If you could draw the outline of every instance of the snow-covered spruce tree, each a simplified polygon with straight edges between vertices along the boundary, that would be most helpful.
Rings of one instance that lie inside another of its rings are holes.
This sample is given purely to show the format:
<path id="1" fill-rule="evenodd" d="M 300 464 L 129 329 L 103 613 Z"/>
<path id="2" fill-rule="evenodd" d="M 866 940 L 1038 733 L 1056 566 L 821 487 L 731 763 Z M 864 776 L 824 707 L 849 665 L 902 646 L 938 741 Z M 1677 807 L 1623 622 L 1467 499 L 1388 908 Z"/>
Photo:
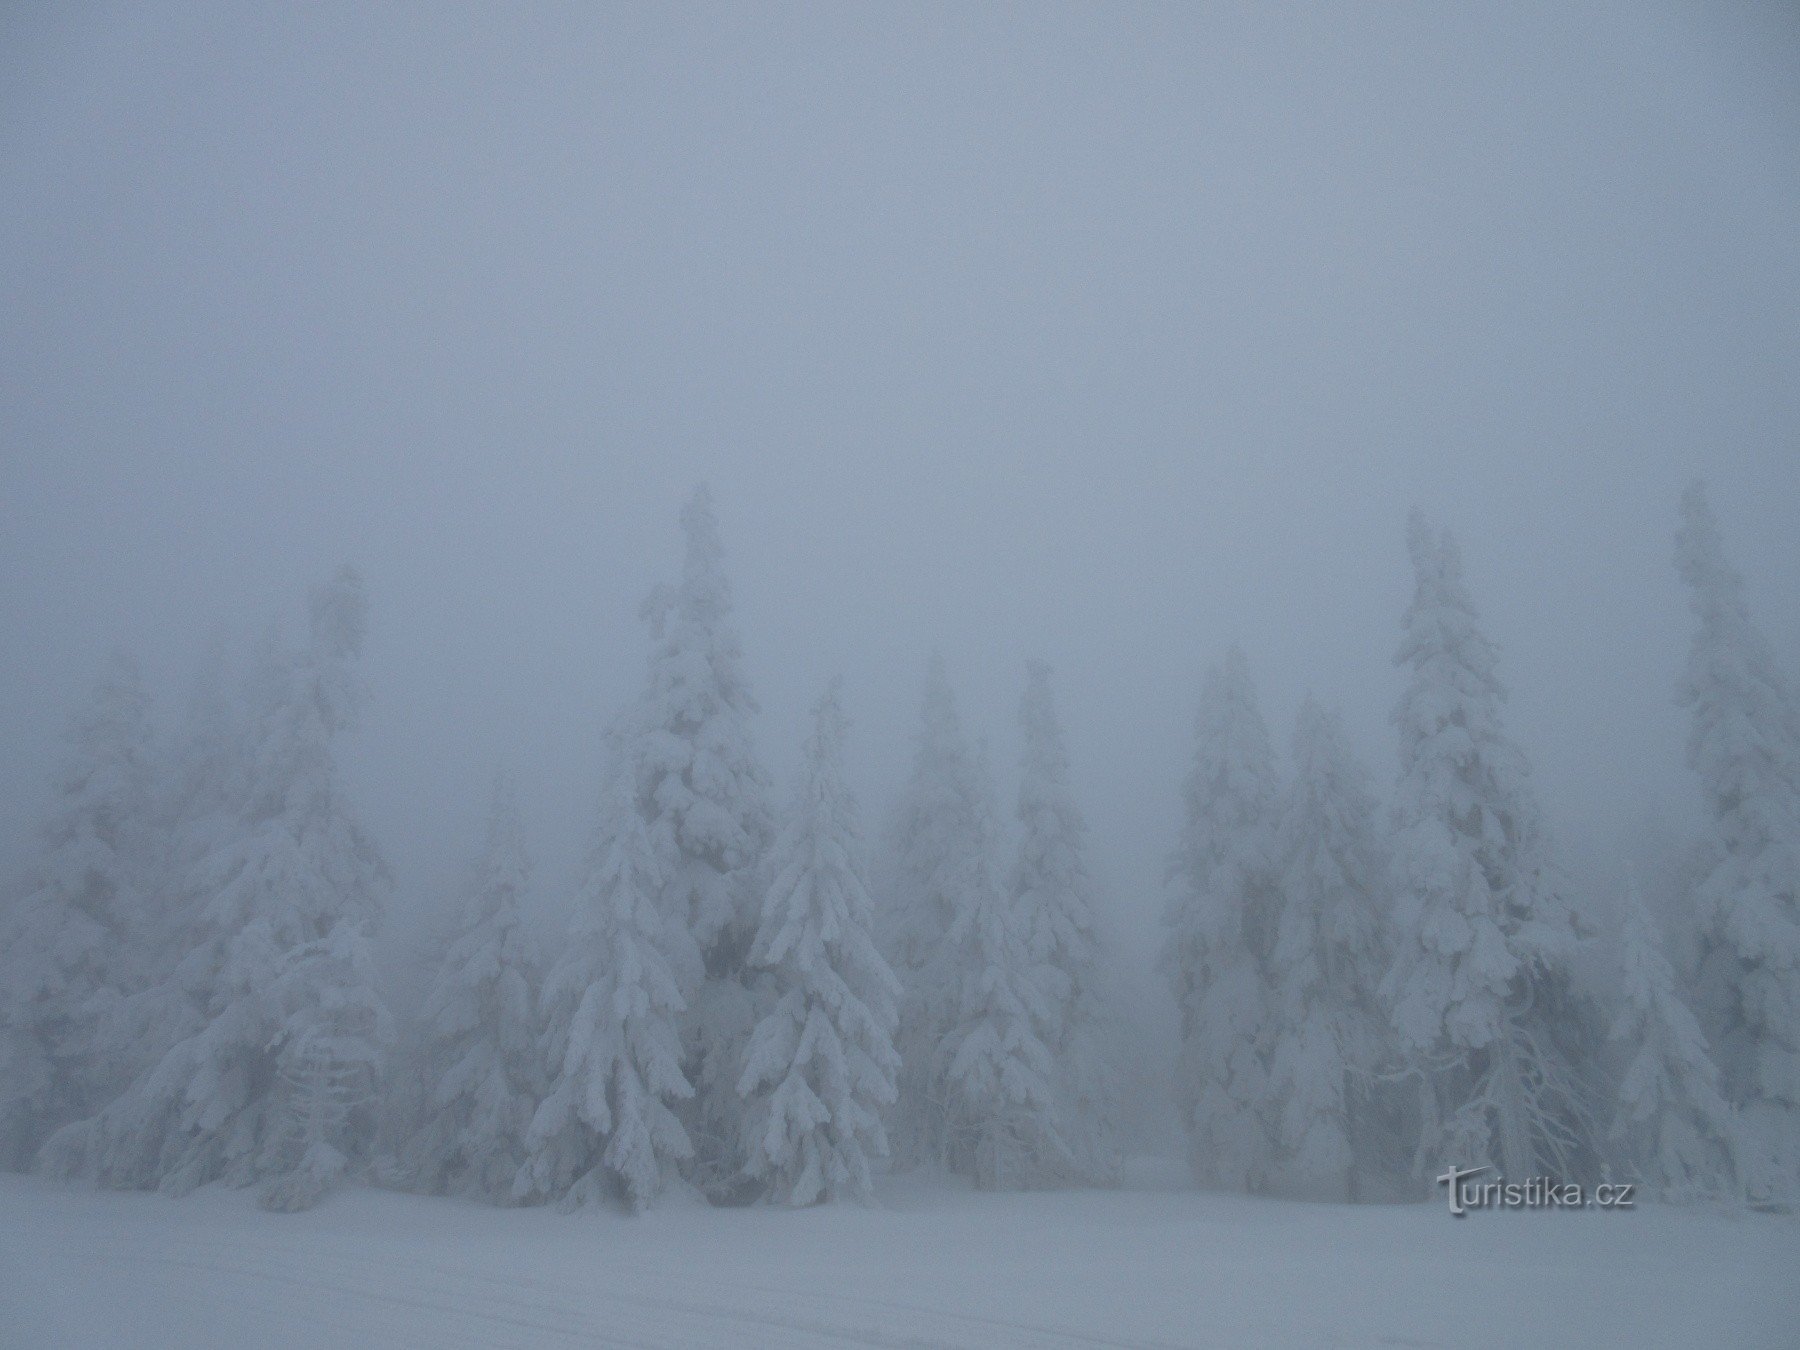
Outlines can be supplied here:
<path id="1" fill-rule="evenodd" d="M 1175 1096 L 1187 1137 L 1191 1169 L 1200 1183 L 1232 1189 L 1260 1189 L 1267 1180 L 1273 1150 L 1267 1113 L 1268 969 L 1275 920 L 1271 852 L 1278 789 L 1270 744 L 1243 653 L 1234 647 L 1221 665 L 1208 671 L 1202 687 L 1194 763 L 1185 785 L 1185 817 L 1181 841 L 1169 864 L 1162 967 L 1173 986 L 1180 1022 L 1181 1049 L 1175 1077 Z"/>
<path id="2" fill-rule="evenodd" d="M 159 1063 L 170 1049 L 202 1027 L 215 971 L 197 951 L 205 941 L 206 910 L 215 878 L 210 871 L 214 854 L 227 845 L 236 828 L 242 802 L 250 790 L 246 761 L 251 748 L 241 709 L 227 691 L 228 665 L 223 637 L 215 634 L 197 671 L 183 722 L 156 761 L 153 824 L 160 837 L 144 918 L 135 942 L 141 979 L 118 1009 L 119 1035 L 134 1053 L 126 1084 Z M 73 1149 L 73 1160 L 45 1158 L 51 1170 L 79 1169 L 86 1152 L 82 1130 L 61 1141 Z M 270 650 L 268 671 L 279 665 Z"/>
<path id="3" fill-rule="evenodd" d="M 1653 922 L 1634 887 L 1627 901 L 1622 946 L 1623 978 L 1621 1007 L 1611 1033 L 1629 1057 L 1622 1077 L 1613 1137 L 1623 1144 L 1628 1165 L 1658 1196 L 1675 1202 L 1736 1194 L 1736 1122 L 1719 1089 L 1719 1076 L 1698 1023 L 1677 992 L 1674 977 Z"/>
<path id="4" fill-rule="evenodd" d="M 1365 768 L 1353 757 L 1337 716 L 1308 699 L 1299 712 L 1293 740 L 1294 775 L 1283 800 L 1274 848 L 1276 917 L 1268 985 L 1269 1114 L 1274 1133 L 1270 1187 L 1288 1195 L 1335 1200 L 1356 1198 L 1360 1161 L 1377 1151 L 1382 1127 L 1372 1109 L 1376 1070 L 1387 1044 L 1387 1019 L 1377 994 L 1388 960 L 1382 849 L 1375 823 L 1377 805 Z"/>
<path id="5" fill-rule="evenodd" d="M 359 576 L 346 568 L 312 595 L 310 641 L 291 657 L 271 651 L 255 681 L 237 821 L 196 867 L 196 889 L 207 896 L 196 945 L 175 977 L 199 993 L 195 1031 L 175 1044 L 92 1122 L 80 1156 L 66 1159 L 66 1170 L 92 1170 L 105 1185 L 181 1193 L 220 1177 L 238 1184 L 269 1179 L 274 1203 L 300 1203 L 339 1167 L 306 1141 L 296 1148 L 293 1130 L 320 1071 L 352 1080 L 365 1078 L 387 1031 L 368 953 L 389 879 L 378 854 L 358 823 L 338 781 L 333 743 L 353 722 L 357 700 L 353 666 L 365 633 L 365 602 Z M 370 1118 L 347 1095 L 325 1142 L 349 1164 L 360 1159 Z M 286 1195 L 279 1193 L 285 1175 L 299 1178 Z"/>
<path id="6" fill-rule="evenodd" d="M 1117 1137 L 1117 1083 L 1108 1052 L 1111 1011 L 1103 991 L 1103 953 L 1096 929 L 1093 888 L 1083 855 L 1086 825 L 1069 785 L 1069 763 L 1046 662 L 1031 661 L 1019 713 L 1024 745 L 1017 815 L 1022 830 L 1010 887 L 1034 976 L 1041 989 L 1044 1023 L 1037 1031 L 1055 1060 L 1054 1084 L 1059 1126 L 1076 1168 L 1072 1179 L 1093 1182 L 1116 1181 L 1120 1164 Z"/>
<path id="7" fill-rule="evenodd" d="M 358 921 L 346 918 L 335 921 L 324 937 L 301 945 L 284 955 L 274 986 L 278 1001 L 288 1010 L 273 1046 L 281 1087 L 277 1131 L 269 1152 L 261 1201 L 266 1208 L 291 1211 L 308 1208 L 341 1180 L 372 1142 L 377 1123 L 376 1095 L 381 1081 L 384 1051 L 393 1041 L 392 1023 L 379 995 L 368 930 Z"/>
<path id="8" fill-rule="evenodd" d="M 983 755 L 974 764 L 970 847 L 958 860 L 949 890 L 959 906 L 947 940 L 951 975 L 950 1023 L 935 1051 L 934 1064 L 947 1107 L 946 1162 L 982 1189 L 1017 1189 L 1048 1184 L 1071 1175 L 1075 1164 L 1056 1120 L 1055 1061 L 1037 1030 L 1049 1021 L 1043 993 L 1036 980 L 1019 915 L 998 871 L 998 809 Z"/>
<path id="9" fill-rule="evenodd" d="M 527 1130 L 525 1161 L 514 1182 L 520 1200 L 556 1200 L 565 1211 L 601 1201 L 618 1201 L 635 1213 L 654 1200 L 676 1165 L 692 1157 L 692 1145 L 675 1108 L 694 1092 L 683 1071 L 680 1023 L 685 1007 L 682 986 L 701 962 L 686 926 L 661 908 L 666 889 L 663 865 L 638 806 L 631 742 L 621 740 L 579 893 L 571 931 L 544 984 L 543 1016 L 552 1081 Z"/>
<path id="10" fill-rule="evenodd" d="M 1726 1099 L 1739 1109 L 1746 1183 L 1753 1197 L 1790 1201 L 1800 1195 L 1800 733 L 1793 693 L 1743 601 L 1741 580 L 1726 560 L 1702 484 L 1693 483 L 1684 494 L 1676 557 L 1698 623 L 1679 697 L 1693 716 L 1686 756 L 1704 791 L 1711 822 L 1694 899 L 1700 933 L 1696 1008 L 1712 1041 Z"/>
<path id="11" fill-rule="evenodd" d="M 521 915 L 531 872 L 511 781 L 503 775 L 496 779 L 483 849 L 472 870 L 459 924 L 447 945 L 424 1002 L 425 1057 L 432 1080 L 419 1127 L 404 1151 L 401 1172 L 424 1191 L 466 1194 L 497 1202 L 511 1200 L 517 1172 L 525 1160 L 525 1134 L 544 1094 L 536 1023 L 537 956 Z"/>
<path id="12" fill-rule="evenodd" d="M 91 1115 L 120 1090 L 135 1065 L 136 1048 L 128 1039 L 121 1009 L 145 976 L 142 954 L 156 865 L 147 702 L 134 662 L 115 653 L 97 689 L 71 729 L 69 754 L 29 883 L 0 929 L 0 1167 L 25 1169 L 53 1130 Z"/>
<path id="13" fill-rule="evenodd" d="M 890 1131 L 895 1165 L 906 1167 L 946 1161 L 948 1097 L 936 1053 L 949 1025 L 956 995 L 953 929 L 974 904 L 967 892 L 971 860 L 980 850 L 976 778 L 940 655 L 933 654 L 928 668 L 921 727 L 911 773 L 896 810 L 881 887 L 878 929 L 883 952 L 901 984 L 900 1018 L 895 1042 L 902 1061 Z"/>
<path id="14" fill-rule="evenodd" d="M 658 904 L 667 921 L 691 931 L 704 960 L 702 969 L 676 969 L 687 1010 L 682 1025 L 685 1073 L 696 1092 L 682 1111 L 695 1151 L 689 1175 L 713 1197 L 734 1196 L 743 1181 L 741 1102 L 735 1087 L 743 1049 L 759 1012 L 744 968 L 762 893 L 762 864 L 773 830 L 767 776 L 756 754 L 749 723 L 757 708 L 743 671 L 740 645 L 731 621 L 731 596 L 710 495 L 702 485 L 681 512 L 686 555 L 680 585 L 654 594 L 644 608 L 654 641 L 647 685 L 628 733 L 633 738 L 637 802 L 659 862 Z"/>
<path id="15" fill-rule="evenodd" d="M 1550 861 L 1526 762 L 1501 729 L 1504 690 L 1495 675 L 1496 649 L 1481 632 L 1463 584 L 1460 556 L 1449 534 L 1436 535 L 1415 510 L 1408 535 L 1416 585 L 1396 663 L 1409 669 L 1409 683 L 1392 716 L 1399 733 L 1400 773 L 1394 801 L 1397 955 L 1384 984 L 1402 1051 L 1423 1076 L 1420 1161 L 1427 1175 L 1444 1165 L 1494 1165 L 1509 1179 L 1546 1175 L 1577 1180 L 1591 1171 L 1592 1109 L 1566 1037 L 1582 1024 L 1567 975 L 1581 935 Z"/>
<path id="16" fill-rule="evenodd" d="M 843 740 L 847 725 L 834 683 L 814 708 L 814 727 L 805 747 L 805 770 L 790 817 L 772 849 L 770 886 L 749 957 L 751 966 L 769 972 L 774 1004 L 758 1023 L 748 1046 L 738 1089 L 745 1099 L 745 1147 L 748 1174 L 768 1184 L 773 1199 L 798 1206 L 843 1197 L 866 1199 L 871 1192 L 871 1161 L 886 1157 L 888 1143 L 880 1113 L 894 1101 L 899 1058 L 893 1045 L 899 984 L 873 942 L 874 905 L 868 888 L 854 800 L 843 780 Z"/>

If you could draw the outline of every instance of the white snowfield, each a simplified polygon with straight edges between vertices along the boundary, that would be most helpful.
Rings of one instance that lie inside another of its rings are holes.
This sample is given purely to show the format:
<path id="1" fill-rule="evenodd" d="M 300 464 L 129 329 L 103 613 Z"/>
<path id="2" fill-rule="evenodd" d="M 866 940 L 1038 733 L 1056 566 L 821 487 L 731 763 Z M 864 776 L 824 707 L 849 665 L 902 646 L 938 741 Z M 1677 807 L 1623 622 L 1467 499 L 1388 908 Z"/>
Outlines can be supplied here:
<path id="1" fill-rule="evenodd" d="M 1490 1212 L 1453 1220 L 1441 1204 L 1377 1207 L 1319 1206 L 1193 1192 L 1161 1165 L 1133 1169 L 1134 1186 L 1115 1192 L 995 1195 L 899 1179 L 881 1183 L 876 1207 L 716 1210 L 677 1194 L 638 1219 L 598 1211 L 504 1210 L 456 1201 L 349 1188 L 300 1215 L 261 1212 L 249 1192 L 211 1187 L 181 1200 L 72 1188 L 36 1178 L 0 1177 L 0 1345 L 9 1350 L 384 1347 L 740 1346 L 1181 1347 L 1334 1346 L 1793 1346 L 1800 1343 L 1800 1220 L 1645 1206 L 1633 1212 Z"/>

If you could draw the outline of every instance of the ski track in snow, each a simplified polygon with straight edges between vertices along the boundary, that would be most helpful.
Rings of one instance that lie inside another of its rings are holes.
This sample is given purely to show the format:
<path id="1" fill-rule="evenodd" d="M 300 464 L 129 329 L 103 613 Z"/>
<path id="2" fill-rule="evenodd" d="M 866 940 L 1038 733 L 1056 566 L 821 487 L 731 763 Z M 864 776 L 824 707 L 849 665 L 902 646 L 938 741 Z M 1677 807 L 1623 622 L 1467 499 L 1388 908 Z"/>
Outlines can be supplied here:
<path id="1" fill-rule="evenodd" d="M 802 1317 L 771 1310 L 797 1301 L 793 1294 L 730 1282 L 712 1282 L 716 1291 L 733 1293 L 730 1303 L 684 1299 L 673 1286 L 656 1295 L 606 1288 L 604 1315 L 575 1306 L 569 1292 L 530 1277 L 502 1277 L 388 1255 L 378 1276 L 353 1257 L 271 1245 L 260 1253 L 246 1253 L 241 1245 L 213 1243 L 186 1258 L 128 1250 L 109 1253 L 92 1244 L 75 1255 L 93 1265 L 124 1262 L 227 1279 L 196 1282 L 247 1307 L 265 1307 L 272 1298 L 291 1299 L 301 1311 L 322 1292 L 434 1316 L 430 1336 L 394 1343 L 443 1346 L 446 1326 L 482 1326 L 483 1331 L 463 1333 L 458 1342 L 473 1345 L 511 1344 L 494 1337 L 528 1332 L 521 1344 L 540 1345 L 551 1339 L 635 1347 L 691 1346 L 705 1344 L 896 1347 L 994 1345 L 1041 1347 L 1049 1350 L 1106 1346 L 1115 1350 L 1169 1350 L 1167 1343 L 1117 1340 L 938 1310 L 912 1304 L 827 1295 L 807 1296 L 814 1315 Z M 321 1332 L 351 1331 L 313 1313 Z M 395 1268 L 405 1269 L 402 1293 L 391 1287 Z M 881 1330 L 884 1323 L 910 1328 L 900 1333 Z M 844 1310 L 828 1320 L 827 1304 Z M 860 1320 L 847 1316 L 847 1310 L 863 1310 Z"/>
<path id="2" fill-rule="evenodd" d="M 344 1192 L 302 1216 L 261 1213 L 248 1193 L 213 1187 L 181 1200 L 64 1188 L 37 1179 L 0 1177 L 0 1346 L 7 1350 L 148 1350 L 523 1347 L 968 1347 L 1051 1350 L 1277 1345 L 1427 1347 L 1537 1343 L 1560 1328 L 1569 1344 L 1688 1344 L 1707 1326 L 1716 1344 L 1789 1344 L 1797 1306 L 1783 1281 L 1800 1262 L 1800 1222 L 1665 1211 L 1595 1219 L 1518 1216 L 1456 1222 L 1426 1206 L 1362 1210 L 1173 1193 L 986 1196 L 894 1186 L 883 1209 L 709 1211 L 686 1200 L 635 1221 L 607 1213 L 568 1216 L 374 1192 Z"/>

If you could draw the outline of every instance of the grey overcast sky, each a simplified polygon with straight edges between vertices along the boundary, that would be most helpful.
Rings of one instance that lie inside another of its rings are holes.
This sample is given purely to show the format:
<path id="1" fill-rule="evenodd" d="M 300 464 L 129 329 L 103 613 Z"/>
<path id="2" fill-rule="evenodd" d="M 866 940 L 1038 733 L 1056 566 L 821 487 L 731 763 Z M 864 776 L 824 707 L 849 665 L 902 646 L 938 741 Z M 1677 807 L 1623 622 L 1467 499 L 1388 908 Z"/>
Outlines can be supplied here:
<path id="1" fill-rule="evenodd" d="M 348 758 L 359 798 L 395 866 L 404 918 L 422 916 L 468 850 L 496 759 L 517 769 L 547 892 L 566 887 L 596 798 L 599 729 L 642 678 L 639 599 L 678 565 L 677 507 L 696 480 L 711 481 L 726 536 L 766 757 L 784 780 L 815 691 L 844 672 L 856 778 L 873 833 L 906 767 L 925 657 L 936 644 L 1011 796 L 1015 699 L 1029 655 L 1055 663 L 1081 791 L 1119 927 L 1147 941 L 1203 668 L 1235 640 L 1245 646 L 1279 740 L 1308 689 L 1341 706 L 1379 782 L 1392 778 L 1396 626 L 1408 594 L 1402 522 L 1414 502 L 1455 530 L 1512 692 L 1511 721 L 1565 838 L 1604 838 L 1655 798 L 1684 811 L 1683 724 L 1671 696 L 1689 629 L 1669 558 L 1679 486 L 1703 472 L 1755 611 L 1791 673 L 1800 661 L 1800 22 L 1791 6 L 1612 4 L 1401 5 L 116 5 L 15 1 L 0 9 L 0 840 L 16 862 L 45 806 L 61 728 L 115 640 L 136 651 L 171 712 L 215 627 L 250 639 L 340 561 L 363 568 L 372 599 L 368 714 Z"/>

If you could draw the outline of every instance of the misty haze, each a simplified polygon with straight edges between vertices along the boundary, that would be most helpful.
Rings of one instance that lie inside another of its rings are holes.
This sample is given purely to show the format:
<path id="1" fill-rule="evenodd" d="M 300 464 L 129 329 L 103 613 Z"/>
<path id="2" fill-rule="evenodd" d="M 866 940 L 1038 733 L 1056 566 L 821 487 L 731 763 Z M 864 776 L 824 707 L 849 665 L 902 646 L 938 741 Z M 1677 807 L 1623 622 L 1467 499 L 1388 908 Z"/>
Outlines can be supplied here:
<path id="1" fill-rule="evenodd" d="M 1396 5 L 825 3 L 386 5 L 16 0 L 0 10 L 0 1347 L 1760 1345 L 1800 1340 L 1800 14 L 1783 4 Z"/>

